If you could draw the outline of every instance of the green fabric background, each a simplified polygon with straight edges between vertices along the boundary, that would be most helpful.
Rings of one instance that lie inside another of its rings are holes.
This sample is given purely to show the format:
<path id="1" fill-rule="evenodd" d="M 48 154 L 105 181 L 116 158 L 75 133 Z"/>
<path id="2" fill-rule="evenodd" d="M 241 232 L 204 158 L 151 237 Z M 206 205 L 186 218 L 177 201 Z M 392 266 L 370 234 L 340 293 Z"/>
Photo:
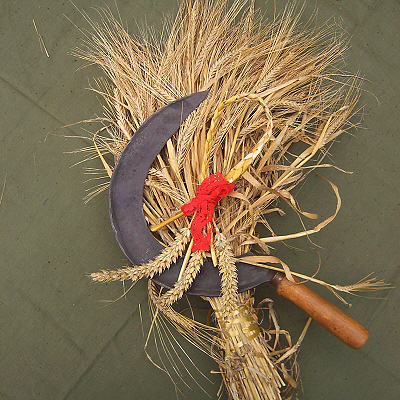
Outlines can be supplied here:
<path id="1" fill-rule="evenodd" d="M 63 154 L 86 145 L 83 140 L 45 135 L 52 129 L 101 114 L 101 107 L 94 93 L 86 90 L 91 79 L 102 74 L 95 68 L 79 69 L 84 63 L 68 54 L 84 36 L 70 21 L 85 29 L 88 24 L 70 1 L 48 0 L 0 0 L 0 104 L 1 116 L 0 185 L 6 182 L 0 213 L 0 399 L 175 399 L 175 390 L 167 375 L 155 368 L 146 358 L 139 309 L 141 304 L 145 333 L 149 325 L 145 282 L 139 282 L 127 296 L 115 303 L 105 304 L 100 300 L 117 298 L 124 292 L 120 284 L 99 285 L 91 283 L 86 274 L 100 269 L 122 266 L 124 259 L 115 241 L 108 219 L 107 192 L 85 205 L 82 200 L 88 187 L 82 166 L 69 167 L 82 159 L 80 154 Z M 331 152 L 336 165 L 354 174 L 344 174 L 332 169 L 322 173 L 338 185 L 343 201 L 342 209 L 333 223 L 312 239 L 320 248 L 305 240 L 290 243 L 306 252 L 277 245 L 276 254 L 295 270 L 311 273 L 317 269 L 319 251 L 322 267 L 318 277 L 332 283 L 350 284 L 373 272 L 394 286 L 391 290 L 362 297 L 345 297 L 354 304 L 348 312 L 368 328 L 371 336 L 365 347 L 357 351 L 348 348 L 313 322 L 298 356 L 302 374 L 302 384 L 298 395 L 300 399 L 394 400 L 400 398 L 399 327 L 399 118 L 398 101 L 399 79 L 399 25 L 400 5 L 398 1 L 353 0 L 349 1 L 308 1 L 302 20 L 308 19 L 314 9 L 318 10 L 318 24 L 334 17 L 351 36 L 347 70 L 360 73 L 367 79 L 361 101 L 366 104 L 363 127 L 340 139 Z M 163 13 L 176 14 L 177 2 L 169 0 L 117 0 L 120 13 L 132 33 L 138 30 L 134 19 L 160 30 Z M 335 208 L 333 192 L 323 180 L 310 175 L 309 181 L 298 192 L 297 197 L 303 209 L 328 217 Z M 273 297 L 282 328 L 289 329 L 295 342 L 306 320 L 306 315 L 284 299 L 280 299 L 267 284 L 257 290 L 258 298 Z M 220 376 L 208 373 L 217 366 L 180 340 L 198 366 L 212 380 L 212 384 L 190 369 L 206 390 L 216 399 Z M 301 227 L 295 215 L 289 211 L 285 218 L 273 217 L 271 222 L 280 234 L 298 231 Z M 96 13 L 90 6 L 108 4 L 115 13 L 114 1 L 75 0 L 76 7 L 95 17 Z M 179 385 L 189 399 L 208 398 L 183 372 L 184 378 L 191 386 L 191 390 Z M 257 3 L 270 16 L 285 5 L 283 1 Z M 43 38 L 50 57 L 41 51 L 33 20 Z M 341 306 L 331 294 L 312 285 L 314 289 Z M 71 127 L 62 134 L 82 134 L 80 127 Z"/>

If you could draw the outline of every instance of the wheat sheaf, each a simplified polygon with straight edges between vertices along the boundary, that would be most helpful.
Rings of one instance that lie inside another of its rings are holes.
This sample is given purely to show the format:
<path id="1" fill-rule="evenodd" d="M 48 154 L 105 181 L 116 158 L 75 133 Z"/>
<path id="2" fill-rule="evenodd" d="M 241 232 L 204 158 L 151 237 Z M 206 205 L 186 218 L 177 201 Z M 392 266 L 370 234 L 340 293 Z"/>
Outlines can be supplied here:
<path id="1" fill-rule="evenodd" d="M 295 6 L 289 6 L 268 22 L 255 10 L 253 1 L 237 0 L 229 3 L 225 0 L 184 0 L 168 34 L 156 41 L 147 30 L 142 36 L 132 36 L 108 10 L 99 9 L 101 23 L 95 22 L 84 14 L 92 29 L 85 32 L 84 44 L 73 53 L 102 69 L 108 79 L 98 81 L 94 90 L 104 98 L 105 116 L 98 119 L 103 125 L 91 138 L 93 145 L 84 149 L 88 160 L 100 158 L 103 170 L 90 168 L 89 173 L 103 173 L 105 179 L 86 197 L 89 199 L 106 189 L 116 161 L 139 126 L 158 109 L 185 95 L 207 90 L 210 95 L 181 126 L 154 161 L 146 179 L 143 195 L 143 211 L 150 228 L 166 246 L 157 257 L 145 264 L 91 273 L 92 280 L 101 282 L 149 279 L 166 270 L 180 257 L 184 259 L 180 275 L 173 288 L 166 291 L 149 281 L 149 298 L 155 317 L 167 320 L 186 338 L 218 363 L 230 399 L 290 399 L 297 385 L 298 375 L 296 352 L 304 335 L 293 345 L 289 333 L 279 328 L 273 308 L 268 307 L 271 326 L 266 329 L 260 328 L 251 290 L 239 294 L 235 258 L 250 251 L 257 244 L 265 254 L 253 258 L 255 264 L 275 264 L 292 280 L 292 274 L 317 282 L 335 291 L 351 292 L 353 288 L 334 285 L 290 271 L 287 265 L 269 254 L 269 243 L 316 233 L 334 218 L 340 207 L 340 197 L 335 185 L 330 184 L 337 199 L 337 208 L 332 216 L 311 229 L 284 236 L 275 235 L 266 218 L 269 212 L 281 212 L 276 203 L 282 198 L 301 216 L 312 218 L 316 215 L 302 212 L 291 192 L 313 169 L 327 166 L 323 161 L 328 148 L 336 138 L 355 125 L 349 120 L 358 110 L 360 78 L 343 71 L 343 57 L 347 47 L 347 39 L 342 29 L 333 22 L 318 27 L 311 21 L 300 25 L 300 13 Z M 211 226 L 213 232 L 209 251 L 192 251 L 193 241 L 190 229 L 194 216 L 182 216 L 181 207 L 195 197 L 197 189 L 206 177 L 217 172 L 235 185 L 234 190 L 216 205 Z M 204 260 L 211 260 L 219 271 L 221 278 L 221 296 L 205 298 L 211 305 L 216 320 L 213 327 L 176 312 L 172 305 L 183 296 L 201 270 Z M 355 290 L 379 288 L 384 283 L 370 278 L 359 283 Z M 256 231 L 258 223 L 266 226 L 271 235 L 261 239 Z"/>

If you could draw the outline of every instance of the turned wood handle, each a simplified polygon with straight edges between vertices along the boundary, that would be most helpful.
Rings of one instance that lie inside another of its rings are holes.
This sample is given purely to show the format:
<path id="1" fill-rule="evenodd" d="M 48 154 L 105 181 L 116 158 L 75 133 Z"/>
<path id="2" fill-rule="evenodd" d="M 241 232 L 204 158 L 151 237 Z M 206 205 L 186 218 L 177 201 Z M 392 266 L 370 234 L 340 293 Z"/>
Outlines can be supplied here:
<path id="1" fill-rule="evenodd" d="M 367 329 L 358 322 L 343 311 L 313 291 L 303 284 L 295 283 L 288 280 L 283 273 L 277 273 L 271 282 L 276 288 L 278 294 L 293 302 L 327 330 L 349 346 L 355 349 L 361 348 L 365 343 L 369 336 Z"/>

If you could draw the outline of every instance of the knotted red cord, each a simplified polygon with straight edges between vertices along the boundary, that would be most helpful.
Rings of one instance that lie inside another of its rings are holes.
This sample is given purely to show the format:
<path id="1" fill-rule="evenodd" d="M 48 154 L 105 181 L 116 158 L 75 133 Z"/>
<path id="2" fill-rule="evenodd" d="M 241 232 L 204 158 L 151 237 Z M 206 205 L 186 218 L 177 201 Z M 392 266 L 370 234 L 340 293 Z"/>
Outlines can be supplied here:
<path id="1" fill-rule="evenodd" d="M 222 174 L 218 172 L 206 178 L 197 189 L 196 196 L 188 203 L 182 206 L 181 209 L 185 216 L 191 215 L 196 212 L 190 228 L 193 239 L 193 243 L 192 252 L 200 250 L 206 251 L 210 250 L 210 245 L 212 230 L 213 229 L 207 225 L 212 221 L 215 207 L 221 198 L 231 193 L 236 186 L 224 179 Z"/>

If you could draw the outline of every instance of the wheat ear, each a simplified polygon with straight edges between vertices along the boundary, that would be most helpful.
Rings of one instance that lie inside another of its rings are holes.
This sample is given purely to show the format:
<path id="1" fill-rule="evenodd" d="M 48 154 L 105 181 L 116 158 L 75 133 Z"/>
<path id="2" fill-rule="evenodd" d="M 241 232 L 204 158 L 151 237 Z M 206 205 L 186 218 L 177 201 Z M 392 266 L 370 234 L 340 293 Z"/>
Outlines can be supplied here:
<path id="1" fill-rule="evenodd" d="M 144 277 L 151 278 L 155 275 L 161 273 L 166 269 L 167 269 L 180 257 L 181 257 L 190 239 L 190 232 L 189 228 L 184 228 L 179 231 L 174 241 L 168 246 L 163 249 L 157 257 L 145 264 L 113 270 L 103 270 L 100 272 L 89 274 L 93 281 L 104 282 L 130 280 L 136 281 Z"/>
<path id="2" fill-rule="evenodd" d="M 233 250 L 227 238 L 221 233 L 216 233 L 214 244 L 216 256 L 218 263 L 219 272 L 221 276 L 221 301 L 223 305 L 222 310 L 224 317 L 228 315 L 234 310 L 238 308 L 238 277 Z"/>
<path id="3" fill-rule="evenodd" d="M 204 262 L 205 256 L 205 251 L 197 251 L 192 254 L 188 264 L 183 273 L 181 278 L 175 283 L 173 288 L 168 291 L 162 296 L 162 300 L 165 305 L 171 305 L 182 297 L 184 293 L 188 290 L 195 278 Z"/>

